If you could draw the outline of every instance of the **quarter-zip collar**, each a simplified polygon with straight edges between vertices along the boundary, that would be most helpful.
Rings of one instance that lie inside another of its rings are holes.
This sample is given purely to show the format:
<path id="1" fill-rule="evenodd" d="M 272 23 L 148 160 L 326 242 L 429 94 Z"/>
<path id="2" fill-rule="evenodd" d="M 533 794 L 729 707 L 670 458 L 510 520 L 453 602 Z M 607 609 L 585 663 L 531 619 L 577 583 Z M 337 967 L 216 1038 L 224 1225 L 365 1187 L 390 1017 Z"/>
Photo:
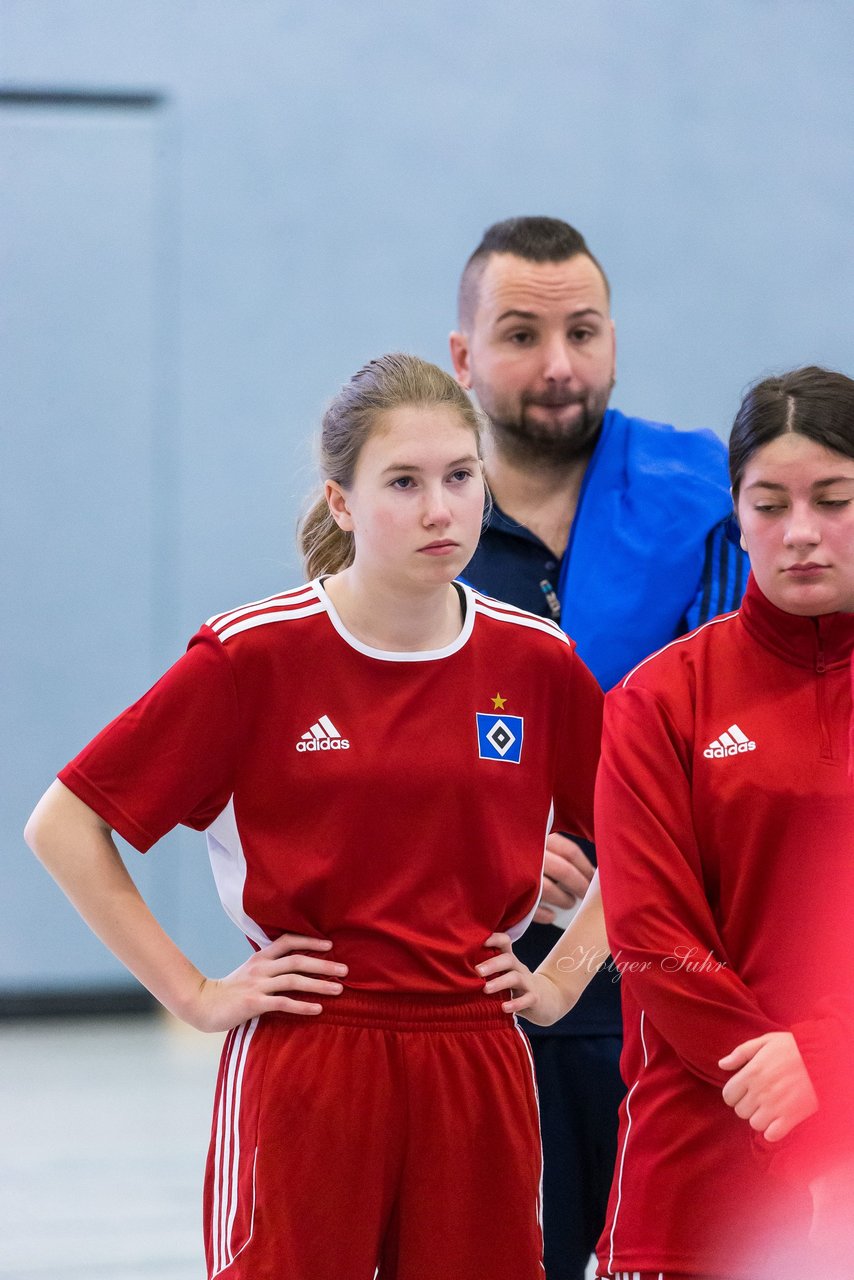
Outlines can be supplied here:
<path id="1" fill-rule="evenodd" d="M 819 671 L 848 666 L 854 649 L 854 613 L 837 612 L 814 617 L 795 615 L 782 610 L 768 600 L 760 590 L 751 571 L 739 614 L 742 622 L 749 634 L 765 648 L 792 665 Z"/>

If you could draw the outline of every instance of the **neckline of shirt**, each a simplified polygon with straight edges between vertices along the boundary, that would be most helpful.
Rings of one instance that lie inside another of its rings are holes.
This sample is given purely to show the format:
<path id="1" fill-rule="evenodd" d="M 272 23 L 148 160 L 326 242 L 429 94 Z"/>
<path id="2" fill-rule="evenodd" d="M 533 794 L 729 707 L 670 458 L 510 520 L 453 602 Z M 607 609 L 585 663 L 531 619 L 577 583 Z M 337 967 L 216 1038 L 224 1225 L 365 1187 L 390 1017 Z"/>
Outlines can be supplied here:
<path id="1" fill-rule="evenodd" d="M 464 614 L 461 630 L 449 645 L 436 649 L 411 651 L 393 651 L 376 648 L 361 641 L 348 630 L 327 593 L 320 577 L 311 582 L 334 629 L 349 647 L 366 656 L 379 661 L 392 662 L 423 662 L 440 660 L 451 656 L 465 646 L 473 631 L 475 612 L 473 592 L 467 584 L 460 582 L 453 583 L 461 595 L 464 606 Z"/>
<path id="2" fill-rule="evenodd" d="M 827 668 L 845 667 L 850 663 L 854 649 L 854 615 L 838 612 L 814 616 L 788 613 L 774 604 L 763 594 L 751 571 L 739 612 L 742 624 L 751 636 L 761 645 L 792 665 L 813 668 L 820 657 Z"/>

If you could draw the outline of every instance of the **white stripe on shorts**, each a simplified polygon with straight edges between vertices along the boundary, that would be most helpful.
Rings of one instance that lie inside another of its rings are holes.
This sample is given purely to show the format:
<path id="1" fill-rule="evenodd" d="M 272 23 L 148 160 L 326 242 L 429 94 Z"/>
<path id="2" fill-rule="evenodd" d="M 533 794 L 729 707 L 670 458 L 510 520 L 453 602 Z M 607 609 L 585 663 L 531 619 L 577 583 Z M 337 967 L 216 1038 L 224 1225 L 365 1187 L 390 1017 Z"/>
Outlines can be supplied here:
<path id="1" fill-rule="evenodd" d="M 233 1030 L 228 1055 L 228 1062 L 218 1107 L 215 1145 L 213 1201 L 211 1231 L 213 1258 L 212 1276 L 216 1276 L 233 1262 L 232 1233 L 238 1205 L 240 1162 L 240 1105 L 244 1072 L 250 1043 L 258 1024 L 257 1017 Z"/>

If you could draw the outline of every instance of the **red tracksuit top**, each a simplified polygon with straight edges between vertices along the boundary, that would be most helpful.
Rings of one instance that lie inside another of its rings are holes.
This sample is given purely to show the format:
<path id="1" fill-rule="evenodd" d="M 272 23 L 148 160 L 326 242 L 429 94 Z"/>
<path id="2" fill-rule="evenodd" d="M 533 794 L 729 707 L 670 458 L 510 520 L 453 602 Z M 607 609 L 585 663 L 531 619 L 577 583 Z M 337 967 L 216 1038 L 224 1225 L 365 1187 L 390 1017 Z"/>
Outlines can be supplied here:
<path id="1" fill-rule="evenodd" d="M 614 965 L 622 971 L 625 1036 L 622 1070 L 629 1092 L 622 1106 L 618 1153 L 606 1225 L 597 1250 L 602 1273 L 639 1270 L 737 1276 L 758 1274 L 764 1257 L 784 1240 L 805 1240 L 810 1218 L 808 1175 L 852 1140 L 851 1095 L 854 1078 L 854 1015 L 847 929 L 854 905 L 854 790 L 847 775 L 854 615 L 835 614 L 813 619 L 786 614 L 767 601 L 751 576 L 741 608 L 674 642 L 636 668 L 606 699 L 603 751 L 596 792 L 597 847 Z M 772 1148 L 725 1104 L 720 1094 L 727 1077 L 717 1060 L 746 1040 L 782 1028 L 793 1030 L 820 1101 L 820 1112 Z"/>

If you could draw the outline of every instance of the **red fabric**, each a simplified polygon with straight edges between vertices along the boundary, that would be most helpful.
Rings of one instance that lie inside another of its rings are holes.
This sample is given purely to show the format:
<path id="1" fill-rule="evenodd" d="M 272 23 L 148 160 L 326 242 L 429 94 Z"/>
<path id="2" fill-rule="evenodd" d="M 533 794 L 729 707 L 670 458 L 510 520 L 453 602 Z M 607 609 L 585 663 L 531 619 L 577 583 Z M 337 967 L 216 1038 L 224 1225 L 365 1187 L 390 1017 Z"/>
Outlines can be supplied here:
<path id="1" fill-rule="evenodd" d="M 224 1046 L 206 1180 L 205 1229 L 209 1276 L 229 1280 L 280 1280 L 284 1275 L 315 1280 L 372 1279 L 378 1264 L 383 1280 L 429 1280 L 488 1276 L 495 1280 L 544 1280 L 539 1212 L 540 1158 L 537 1109 L 529 1046 L 495 1000 L 457 1001 L 423 998 L 419 1002 L 345 994 L 317 1019 L 269 1016 L 231 1033 Z"/>
<path id="2" fill-rule="evenodd" d="M 97 737 L 59 776 L 63 782 L 133 844 L 144 850 L 178 822 L 206 829 L 221 897 L 228 913 L 258 946 L 286 931 L 334 940 L 334 958 L 348 964 L 351 987 L 393 991 L 482 990 L 475 965 L 488 957 L 482 942 L 495 930 L 521 929 L 536 905 L 551 808 L 553 826 L 586 836 L 592 835 L 592 798 L 601 723 L 602 693 L 558 627 L 467 590 L 466 626 L 456 643 L 432 654 L 386 654 L 360 646 L 343 630 L 321 587 L 314 585 L 214 618 L 192 640 L 188 651 L 149 693 Z M 520 758 L 481 758 L 476 714 L 506 718 L 522 741 Z M 305 751 L 316 729 L 320 748 Z"/>
<path id="3" fill-rule="evenodd" d="M 610 942 L 622 974 L 625 1039 L 622 1069 L 629 1091 L 622 1113 L 616 1176 L 599 1252 L 602 1269 L 760 1275 L 776 1249 L 793 1252 L 805 1239 L 810 1217 L 809 1172 L 833 1154 L 809 1121 L 772 1149 L 723 1103 L 721 1089 L 728 1076 L 716 1062 L 741 1042 L 773 1030 L 794 1029 L 822 1106 L 822 1132 L 840 1135 L 848 1120 L 854 1021 L 851 1017 L 848 932 L 854 895 L 854 794 L 847 776 L 851 710 L 850 661 L 854 638 L 854 617 L 836 614 L 816 620 L 784 614 L 762 596 L 752 577 L 741 609 L 672 644 L 640 666 L 608 697 L 596 805 L 597 841 Z M 791 1151 L 789 1186 L 772 1175 Z"/>

